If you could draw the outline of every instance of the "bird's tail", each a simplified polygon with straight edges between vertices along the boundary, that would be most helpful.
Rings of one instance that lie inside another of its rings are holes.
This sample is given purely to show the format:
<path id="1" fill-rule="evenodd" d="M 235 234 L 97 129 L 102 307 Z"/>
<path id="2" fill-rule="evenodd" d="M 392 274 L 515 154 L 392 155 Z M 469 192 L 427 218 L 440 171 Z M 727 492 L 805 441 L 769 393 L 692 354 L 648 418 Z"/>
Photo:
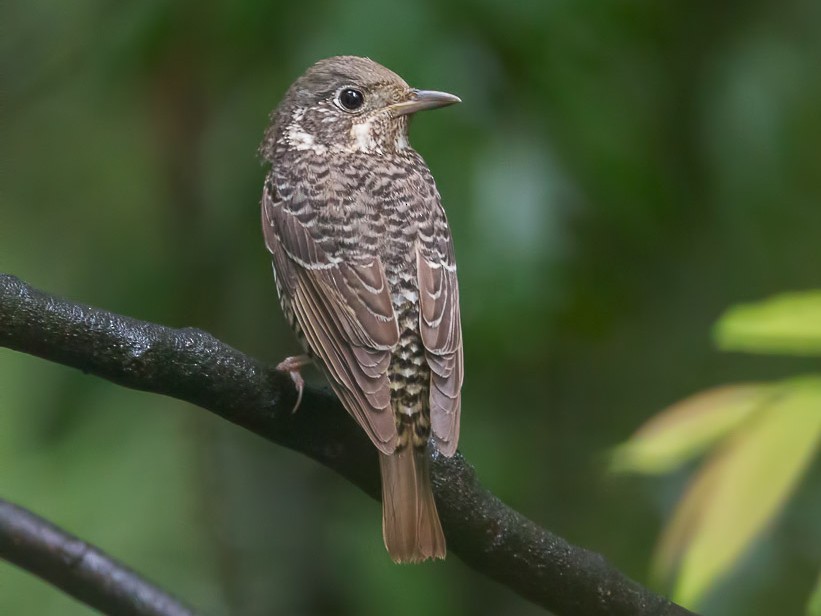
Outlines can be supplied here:
<path id="1" fill-rule="evenodd" d="M 432 492 L 428 457 L 425 449 L 407 446 L 391 455 L 380 453 L 380 464 L 382 483 L 383 517 L 383 536 L 386 548 L 395 563 L 415 563 L 431 558 L 444 558 L 446 554 L 446 543 Z"/>

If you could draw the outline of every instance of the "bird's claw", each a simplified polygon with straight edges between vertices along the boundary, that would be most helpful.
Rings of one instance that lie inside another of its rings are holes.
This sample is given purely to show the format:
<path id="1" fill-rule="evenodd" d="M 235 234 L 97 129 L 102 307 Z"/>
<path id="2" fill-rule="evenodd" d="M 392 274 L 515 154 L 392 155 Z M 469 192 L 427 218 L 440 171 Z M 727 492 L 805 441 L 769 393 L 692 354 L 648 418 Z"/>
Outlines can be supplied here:
<path id="1" fill-rule="evenodd" d="M 277 371 L 284 372 L 288 374 L 293 382 L 297 392 L 297 399 L 294 406 L 291 411 L 291 414 L 295 414 L 301 403 L 305 383 L 300 371 L 305 366 L 309 364 L 311 360 L 307 355 L 287 357 L 275 367 Z"/>

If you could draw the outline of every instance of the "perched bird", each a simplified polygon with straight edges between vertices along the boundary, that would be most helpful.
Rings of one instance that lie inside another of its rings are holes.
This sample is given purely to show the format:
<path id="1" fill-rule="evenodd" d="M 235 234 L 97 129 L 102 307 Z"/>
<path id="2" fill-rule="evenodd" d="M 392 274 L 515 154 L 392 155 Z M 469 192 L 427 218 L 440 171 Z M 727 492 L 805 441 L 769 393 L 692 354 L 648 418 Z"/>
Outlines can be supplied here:
<path id="1" fill-rule="evenodd" d="M 389 555 L 398 563 L 445 557 L 446 546 L 431 487 L 427 446 L 430 439 L 445 457 L 454 454 L 458 442 L 463 359 L 457 278 L 451 234 L 435 182 L 424 160 L 408 143 L 408 118 L 416 112 L 461 102 L 458 97 L 442 92 L 413 89 L 395 73 L 367 58 L 342 55 L 317 62 L 291 86 L 272 117 L 259 152 L 273 166 L 266 178 L 261 203 L 263 233 L 272 261 L 282 309 L 309 355 L 288 358 L 278 367 L 291 373 L 301 393 L 300 368 L 313 359 L 319 364 L 342 403 L 379 450 L 383 499 L 383 536 Z"/>

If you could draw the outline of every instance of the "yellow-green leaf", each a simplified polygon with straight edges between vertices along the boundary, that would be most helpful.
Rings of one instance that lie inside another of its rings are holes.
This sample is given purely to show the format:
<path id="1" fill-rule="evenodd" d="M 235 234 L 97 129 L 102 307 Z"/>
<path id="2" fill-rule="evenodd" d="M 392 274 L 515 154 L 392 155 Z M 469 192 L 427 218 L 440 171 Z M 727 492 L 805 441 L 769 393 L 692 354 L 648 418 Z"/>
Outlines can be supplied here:
<path id="1" fill-rule="evenodd" d="M 740 384 L 719 387 L 699 393 L 671 406 L 652 417 L 627 441 L 613 449 L 610 456 L 610 470 L 616 472 L 635 472 L 649 474 L 663 473 L 672 470 L 700 453 L 717 440 L 728 433 L 769 400 L 778 387 L 766 384 Z"/>
<path id="2" fill-rule="evenodd" d="M 807 616 L 821 616 L 821 574 L 820 574 L 807 606 Z"/>
<path id="3" fill-rule="evenodd" d="M 765 408 L 760 409 L 725 442 L 698 472 L 681 501 L 659 544 L 654 565 L 657 574 L 668 574 L 674 561 L 680 561 L 673 598 L 686 605 L 694 606 L 712 584 L 727 571 L 779 510 L 814 455 L 821 441 L 821 378 L 805 378 L 784 382 Z"/>
<path id="4" fill-rule="evenodd" d="M 723 350 L 742 351 L 760 353 L 800 355 L 821 355 L 821 289 L 805 292 L 782 294 L 758 303 L 735 306 L 727 311 L 717 323 L 714 334 L 718 346 Z"/>

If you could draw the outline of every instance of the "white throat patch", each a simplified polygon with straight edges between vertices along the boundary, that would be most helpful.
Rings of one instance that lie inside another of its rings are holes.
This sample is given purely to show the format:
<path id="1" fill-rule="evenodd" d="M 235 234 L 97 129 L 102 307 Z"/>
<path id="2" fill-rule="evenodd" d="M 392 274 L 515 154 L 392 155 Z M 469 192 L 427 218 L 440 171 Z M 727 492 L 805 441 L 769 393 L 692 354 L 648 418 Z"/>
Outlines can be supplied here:
<path id="1" fill-rule="evenodd" d="M 356 150 L 364 152 L 373 152 L 377 147 L 376 141 L 373 138 L 371 132 L 371 120 L 359 123 L 354 123 L 351 130 L 351 135 L 354 141 Z"/>
<path id="2" fill-rule="evenodd" d="M 360 152 L 381 154 L 384 153 L 383 148 L 373 136 L 372 130 L 372 124 L 373 120 L 369 120 L 362 122 L 353 124 L 351 131 L 351 135 L 353 143 L 353 149 Z M 406 149 L 410 147 L 407 135 L 401 131 L 397 131 L 394 146 L 397 151 Z"/>

